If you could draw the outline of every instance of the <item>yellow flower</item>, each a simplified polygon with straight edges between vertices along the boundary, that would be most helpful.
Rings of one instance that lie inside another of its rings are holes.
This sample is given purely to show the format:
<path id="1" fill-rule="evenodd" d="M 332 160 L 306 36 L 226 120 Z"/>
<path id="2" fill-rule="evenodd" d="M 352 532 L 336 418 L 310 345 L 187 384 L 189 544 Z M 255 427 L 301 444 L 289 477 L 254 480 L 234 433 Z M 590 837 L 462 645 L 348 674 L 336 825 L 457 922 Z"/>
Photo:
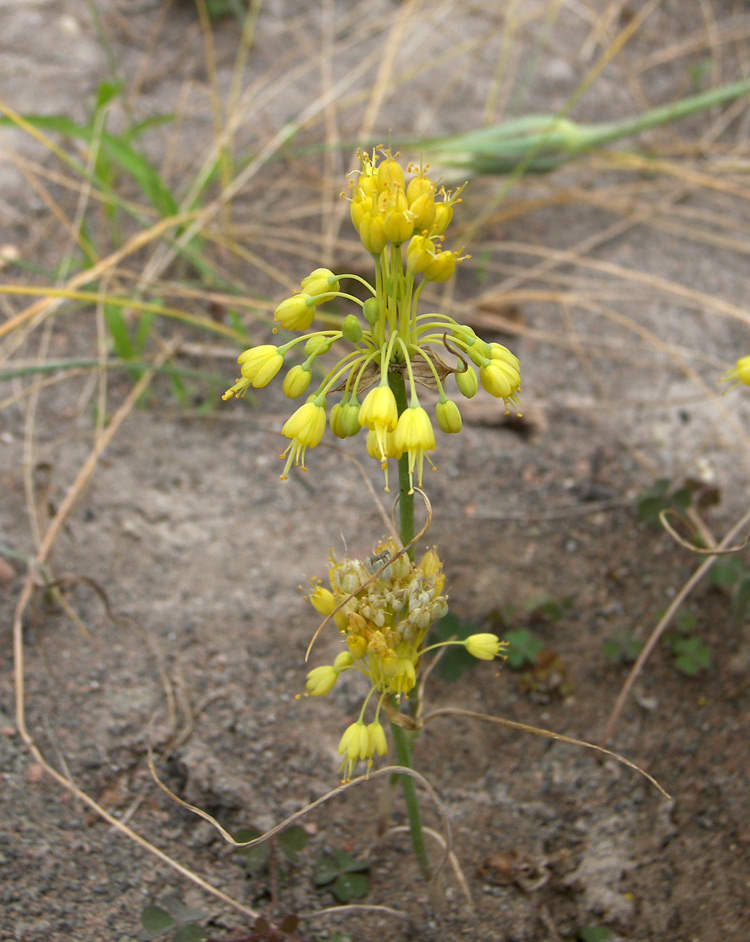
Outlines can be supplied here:
<path id="1" fill-rule="evenodd" d="M 387 243 L 385 219 L 376 209 L 371 209 L 364 212 L 357 228 L 363 245 L 367 251 L 376 256 L 381 254 Z"/>
<path id="2" fill-rule="evenodd" d="M 409 240 L 414 232 L 414 217 L 410 209 L 403 189 L 396 184 L 390 184 L 381 194 L 378 201 L 378 208 L 384 219 L 386 239 L 397 245 Z"/>
<path id="3" fill-rule="evenodd" d="M 508 402 L 517 403 L 520 386 L 520 375 L 518 369 L 503 359 L 497 358 L 491 360 L 480 368 L 480 381 L 485 390 L 496 398 L 502 398 L 505 402 L 507 407 Z"/>
<path id="4" fill-rule="evenodd" d="M 407 248 L 406 263 L 406 267 L 408 272 L 413 275 L 420 274 L 433 262 L 435 257 L 431 240 L 423 235 L 414 235 L 411 239 Z"/>
<path id="5" fill-rule="evenodd" d="M 281 477 L 285 481 L 292 463 L 306 470 L 304 462 L 305 452 L 308 447 L 313 448 L 319 444 L 324 434 L 326 423 L 326 411 L 324 405 L 318 405 L 315 400 L 311 399 L 295 411 L 282 428 L 282 434 L 293 440 L 280 457 L 286 457 L 286 464 Z"/>
<path id="6" fill-rule="evenodd" d="M 285 395 L 289 398 L 297 398 L 304 394 L 308 388 L 311 381 L 312 374 L 310 368 L 303 365 L 297 364 L 290 369 L 283 380 L 282 389 Z"/>
<path id="7" fill-rule="evenodd" d="M 733 382 L 733 386 L 739 385 L 740 383 L 750 387 L 750 356 L 744 356 L 737 361 L 735 367 L 728 370 L 720 377 L 720 382 Z"/>
<path id="8" fill-rule="evenodd" d="M 494 342 L 489 344 L 489 350 L 490 358 L 494 360 L 498 360 L 514 368 L 516 372 L 520 372 L 520 360 L 507 348 L 500 344 Z"/>
<path id="9" fill-rule="evenodd" d="M 378 446 L 380 460 L 383 461 L 388 457 L 386 435 L 396 429 L 398 421 L 398 408 L 394 394 L 388 385 L 379 385 L 368 393 L 359 409 L 358 416 L 359 424 L 374 431 Z"/>
<path id="10" fill-rule="evenodd" d="M 307 599 L 319 614 L 327 617 L 336 609 L 337 604 L 331 591 L 320 585 L 317 584 Z"/>
<path id="11" fill-rule="evenodd" d="M 266 386 L 277 374 L 284 362 L 284 358 L 276 345 L 260 345 L 244 351 L 237 360 L 241 365 L 242 376 L 250 381 L 253 387 L 258 388 Z"/>
<path id="12" fill-rule="evenodd" d="M 399 163 L 388 154 L 387 158 L 378 165 L 376 173 L 378 187 L 381 191 L 385 189 L 388 184 L 395 184 L 399 186 L 403 192 L 405 188 L 405 177 L 403 169 Z"/>
<path id="13" fill-rule="evenodd" d="M 453 208 L 451 204 L 447 202 L 437 202 L 435 205 L 435 217 L 432 232 L 441 236 L 447 229 L 453 217 Z"/>
<path id="14" fill-rule="evenodd" d="M 338 677 L 338 673 L 331 665 L 327 665 L 315 668 L 308 673 L 306 683 L 306 689 L 311 696 L 322 697 L 327 695 L 333 689 Z"/>
<path id="15" fill-rule="evenodd" d="M 343 734 L 338 747 L 339 754 L 345 756 L 340 769 L 346 768 L 345 780 L 350 780 L 352 771 L 358 760 L 363 760 L 371 756 L 370 738 L 367 728 L 363 722 L 359 720 L 348 727 Z"/>
<path id="16" fill-rule="evenodd" d="M 421 488 L 422 482 L 424 457 L 426 452 L 435 448 L 435 441 L 434 432 L 427 412 L 420 406 L 410 406 L 400 415 L 394 436 L 394 446 L 400 457 L 405 451 L 408 455 L 410 487 L 410 493 L 413 493 L 413 476 L 416 465 L 418 483 Z"/>
<path id="17" fill-rule="evenodd" d="M 456 403 L 446 398 L 445 400 L 436 404 L 436 419 L 441 430 L 446 433 L 457 433 L 461 431 L 462 423 L 460 412 Z"/>
<path id="18" fill-rule="evenodd" d="M 469 654 L 476 658 L 484 660 L 492 660 L 500 654 L 503 647 L 507 646 L 507 642 L 501 642 L 499 638 L 495 635 L 490 633 L 478 633 L 468 637 L 464 643 Z"/>
<path id="19" fill-rule="evenodd" d="M 457 257 L 455 252 L 444 250 L 437 253 L 423 271 L 424 278 L 429 281 L 442 282 L 449 280 L 453 275 L 455 271 Z"/>
<path id="20" fill-rule="evenodd" d="M 378 721 L 370 723 L 367 727 L 369 746 L 369 752 L 370 756 L 377 755 L 385 755 L 387 751 L 387 741 L 384 728 Z"/>
<path id="21" fill-rule="evenodd" d="M 286 299 L 279 304 L 274 314 L 274 319 L 286 329 L 291 331 L 298 330 L 303 331 L 308 329 L 314 320 L 315 312 L 315 303 L 309 294 L 302 293 Z"/>
<path id="22" fill-rule="evenodd" d="M 320 304 L 328 300 L 331 295 L 339 290 L 339 284 L 337 276 L 331 271 L 325 268 L 317 268 L 301 282 L 302 292 L 312 297 L 315 305 Z"/>

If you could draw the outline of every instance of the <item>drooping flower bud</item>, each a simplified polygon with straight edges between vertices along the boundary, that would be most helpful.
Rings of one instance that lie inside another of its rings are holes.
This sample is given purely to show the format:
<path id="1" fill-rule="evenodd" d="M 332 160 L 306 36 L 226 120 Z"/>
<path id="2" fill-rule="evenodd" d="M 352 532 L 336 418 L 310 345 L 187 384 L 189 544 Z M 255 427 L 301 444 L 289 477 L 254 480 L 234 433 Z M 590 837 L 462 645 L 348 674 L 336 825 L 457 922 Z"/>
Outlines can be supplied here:
<path id="1" fill-rule="evenodd" d="M 459 409 L 455 402 L 446 398 L 445 400 L 437 403 L 436 408 L 436 419 L 439 426 L 443 432 L 451 434 L 460 432 L 462 427 L 462 421 Z"/>
<path id="2" fill-rule="evenodd" d="M 304 394 L 310 385 L 312 375 L 309 366 L 299 364 L 292 367 L 286 375 L 282 385 L 282 390 L 287 397 L 293 399 L 297 398 Z"/>
<path id="3" fill-rule="evenodd" d="M 245 350 L 237 360 L 241 365 L 241 372 L 243 377 L 249 380 L 254 388 L 260 388 L 265 386 L 276 376 L 284 362 L 284 358 L 277 346 L 265 344 Z"/>
<path id="4" fill-rule="evenodd" d="M 339 283 L 336 275 L 328 269 L 324 268 L 317 268 L 301 282 L 302 292 L 313 297 L 314 303 L 317 305 L 322 303 L 328 299 L 326 296 L 339 290 Z"/>
<path id="5" fill-rule="evenodd" d="M 478 390 L 478 380 L 476 372 L 472 367 L 469 366 L 461 371 L 454 374 L 457 386 L 462 395 L 469 399 L 474 397 Z M 457 366 L 464 366 L 460 362 Z"/>
<path id="6" fill-rule="evenodd" d="M 312 324 L 315 314 L 315 305 L 312 299 L 308 294 L 302 293 L 286 299 L 279 304 L 274 314 L 274 318 L 281 326 L 290 331 L 299 330 L 307 330 Z"/>
<path id="7" fill-rule="evenodd" d="M 363 331 L 360 321 L 355 314 L 349 314 L 344 320 L 342 327 L 342 335 L 345 340 L 352 343 L 356 343 L 362 339 Z"/>

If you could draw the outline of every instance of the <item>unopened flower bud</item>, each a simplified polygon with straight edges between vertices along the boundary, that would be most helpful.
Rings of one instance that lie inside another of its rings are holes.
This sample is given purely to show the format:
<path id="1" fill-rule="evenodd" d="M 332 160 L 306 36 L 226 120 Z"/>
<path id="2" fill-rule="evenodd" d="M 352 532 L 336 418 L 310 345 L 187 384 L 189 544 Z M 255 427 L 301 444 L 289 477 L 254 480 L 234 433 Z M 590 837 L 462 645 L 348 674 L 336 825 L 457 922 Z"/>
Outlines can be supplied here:
<path id="1" fill-rule="evenodd" d="M 303 293 L 285 299 L 277 308 L 274 314 L 274 318 L 283 327 L 288 330 L 307 330 L 312 324 L 315 314 L 315 306 L 311 297 Z"/>
<path id="2" fill-rule="evenodd" d="M 297 398 L 305 393 L 309 386 L 311 381 L 311 372 L 310 368 L 303 365 L 295 365 L 289 370 L 284 379 L 282 386 L 282 390 L 287 397 L 292 399 Z"/>
<path id="3" fill-rule="evenodd" d="M 478 380 L 476 372 L 472 367 L 468 366 L 463 371 L 454 373 L 457 386 L 462 394 L 467 398 L 472 398 L 478 392 Z"/>
<path id="4" fill-rule="evenodd" d="M 478 633 L 468 637 L 464 642 L 466 649 L 473 657 L 484 660 L 492 660 L 499 655 L 503 645 L 499 638 L 495 635 L 490 633 Z"/>
<path id="5" fill-rule="evenodd" d="M 305 355 L 308 357 L 318 356 L 328 352 L 332 345 L 332 340 L 328 337 L 318 334 L 309 337 L 304 346 Z"/>
<path id="6" fill-rule="evenodd" d="M 339 291 L 339 285 L 337 277 L 333 272 L 325 268 L 318 268 L 303 280 L 301 284 L 302 292 L 312 296 L 316 305 L 322 303 L 329 298 L 324 296 Z"/>
<path id="7" fill-rule="evenodd" d="M 352 343 L 358 342 L 363 337 L 363 330 L 360 322 L 355 314 L 349 314 L 344 320 L 342 327 L 342 335 L 344 339 Z"/>
<path id="8" fill-rule="evenodd" d="M 382 161 L 377 168 L 377 181 L 378 187 L 381 191 L 385 189 L 388 184 L 397 184 L 403 191 L 405 188 L 405 177 L 403 169 L 397 161 L 391 157 Z"/>
<path id="9" fill-rule="evenodd" d="M 380 317 L 380 303 L 376 297 L 369 297 L 364 303 L 362 310 L 363 315 L 368 323 L 372 325 L 376 324 Z"/>
<path id="10" fill-rule="evenodd" d="M 436 418 L 438 425 L 444 433 L 457 433 L 461 431 L 462 423 L 460 412 L 456 403 L 448 399 L 446 399 L 436 405 Z"/>

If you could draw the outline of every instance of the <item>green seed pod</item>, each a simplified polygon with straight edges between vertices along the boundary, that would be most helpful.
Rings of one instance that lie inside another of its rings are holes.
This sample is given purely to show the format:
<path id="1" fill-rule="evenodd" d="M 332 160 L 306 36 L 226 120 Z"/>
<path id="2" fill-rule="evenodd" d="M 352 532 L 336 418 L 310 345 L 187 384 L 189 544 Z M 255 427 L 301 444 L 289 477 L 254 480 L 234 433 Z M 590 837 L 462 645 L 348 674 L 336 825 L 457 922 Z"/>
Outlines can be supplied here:
<path id="1" fill-rule="evenodd" d="M 350 314 L 345 319 L 342 326 L 342 334 L 344 339 L 350 342 L 355 343 L 362 339 L 363 333 L 362 327 L 356 315 Z"/>

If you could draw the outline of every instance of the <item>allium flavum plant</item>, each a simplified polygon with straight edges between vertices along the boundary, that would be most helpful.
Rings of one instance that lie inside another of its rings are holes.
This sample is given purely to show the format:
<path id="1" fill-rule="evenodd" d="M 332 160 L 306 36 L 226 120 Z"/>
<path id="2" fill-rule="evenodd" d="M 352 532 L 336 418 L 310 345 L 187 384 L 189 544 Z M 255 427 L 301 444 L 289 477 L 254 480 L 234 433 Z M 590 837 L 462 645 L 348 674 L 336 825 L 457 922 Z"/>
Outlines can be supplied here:
<path id="1" fill-rule="evenodd" d="M 448 611 L 441 562 L 434 548 L 426 552 L 417 564 L 413 559 L 415 482 L 429 509 L 429 502 L 421 490 L 424 460 L 436 446 L 432 420 L 419 401 L 418 384 L 439 393 L 434 417 L 443 433 L 458 434 L 462 424 L 458 405 L 447 395 L 443 384 L 452 373 L 460 394 L 472 398 L 480 385 L 507 406 L 517 404 L 520 385 L 519 361 L 506 347 L 480 339 L 471 328 L 440 312 L 418 314 L 418 301 L 426 283 L 448 281 L 464 256 L 443 246 L 460 190 L 450 193 L 427 178 L 426 167 L 410 166 L 408 185 L 402 167 L 387 149 L 380 148 L 372 154 L 360 152 L 360 169 L 350 183 L 351 218 L 363 244 L 374 258 L 374 285 L 355 274 L 337 274 L 319 267 L 302 281 L 300 291 L 280 303 L 273 318 L 282 328 L 302 334 L 282 345 L 262 344 L 240 354 L 241 377 L 224 395 L 225 400 L 270 383 L 290 356 L 304 349 L 304 360 L 288 369 L 281 386 L 288 397 L 299 398 L 309 391 L 315 361 L 341 341 L 351 345 L 283 426 L 282 433 L 288 439 L 282 481 L 294 464 L 305 470 L 306 451 L 322 442 L 327 420 L 335 436 L 344 439 L 367 429 L 367 452 L 382 465 L 388 491 L 388 458 L 399 461 L 399 540 L 388 539 L 367 560 L 331 559 L 329 570 L 330 589 L 316 582 L 308 598 L 318 612 L 338 626 L 346 646 L 331 664 L 314 668 L 307 676 L 307 694 L 320 697 L 329 694 L 343 671 L 358 670 L 370 684 L 357 720 L 345 729 L 339 747 L 345 780 L 361 760 L 369 771 L 375 756 L 387 753 L 387 740 L 380 713 L 388 713 L 398 764 L 411 769 L 411 735 L 393 717 L 411 693 L 410 707 L 414 710 L 417 676 L 425 653 L 444 644 L 462 644 L 475 657 L 489 661 L 503 654 L 503 645 L 494 634 L 479 633 L 460 641 L 424 647 L 429 627 Z M 401 775 L 413 845 L 425 876 L 429 870 L 413 777 Z M 358 310 L 343 318 L 340 329 L 311 330 L 318 306 L 335 299 L 350 301 Z M 340 288 L 347 279 L 361 283 L 369 295 L 364 302 Z M 455 358 L 455 367 L 445 363 L 435 350 L 441 346 Z M 374 703 L 374 718 L 367 724 L 365 716 L 369 703 Z M 329 414 L 328 399 L 337 395 Z"/>
<path id="2" fill-rule="evenodd" d="M 424 458 L 436 447 L 432 419 L 420 403 L 417 385 L 438 391 L 435 419 L 443 433 L 460 433 L 462 423 L 459 407 L 446 393 L 443 382 L 453 373 L 459 393 L 471 399 L 480 385 L 494 397 L 516 405 L 520 386 L 519 361 L 504 345 L 482 341 L 471 328 L 442 313 L 417 314 L 420 295 L 426 283 L 447 281 L 465 256 L 442 246 L 461 190 L 450 192 L 430 181 L 423 167 L 408 167 L 414 175 L 407 185 L 402 167 L 386 149 L 372 154 L 360 153 L 361 168 L 350 184 L 351 217 L 365 248 L 372 254 L 375 264 L 374 285 L 355 274 L 337 274 L 321 267 L 302 280 L 301 291 L 279 303 L 273 319 L 283 328 L 304 333 L 281 346 L 263 344 L 244 351 L 239 358 L 242 376 L 222 397 L 242 396 L 249 386 L 264 387 L 278 374 L 290 354 L 304 349 L 304 360 L 288 369 L 281 388 L 292 400 L 308 393 L 314 361 L 342 339 L 353 347 L 330 368 L 315 390 L 284 424 L 281 433 L 291 441 L 281 456 L 286 459 L 282 480 L 294 464 L 305 470 L 306 450 L 320 444 L 328 421 L 334 435 L 343 440 L 367 428 L 367 449 L 387 474 L 387 459 L 408 456 L 409 489 L 422 484 Z M 311 330 L 317 307 L 336 298 L 350 301 L 360 309 L 344 318 L 340 329 Z M 359 281 L 370 295 L 364 302 L 340 289 L 345 280 Z M 408 407 L 399 408 L 393 382 L 408 382 Z M 456 357 L 455 367 L 448 366 L 434 349 L 441 346 Z M 328 398 L 340 393 L 329 412 Z"/>

